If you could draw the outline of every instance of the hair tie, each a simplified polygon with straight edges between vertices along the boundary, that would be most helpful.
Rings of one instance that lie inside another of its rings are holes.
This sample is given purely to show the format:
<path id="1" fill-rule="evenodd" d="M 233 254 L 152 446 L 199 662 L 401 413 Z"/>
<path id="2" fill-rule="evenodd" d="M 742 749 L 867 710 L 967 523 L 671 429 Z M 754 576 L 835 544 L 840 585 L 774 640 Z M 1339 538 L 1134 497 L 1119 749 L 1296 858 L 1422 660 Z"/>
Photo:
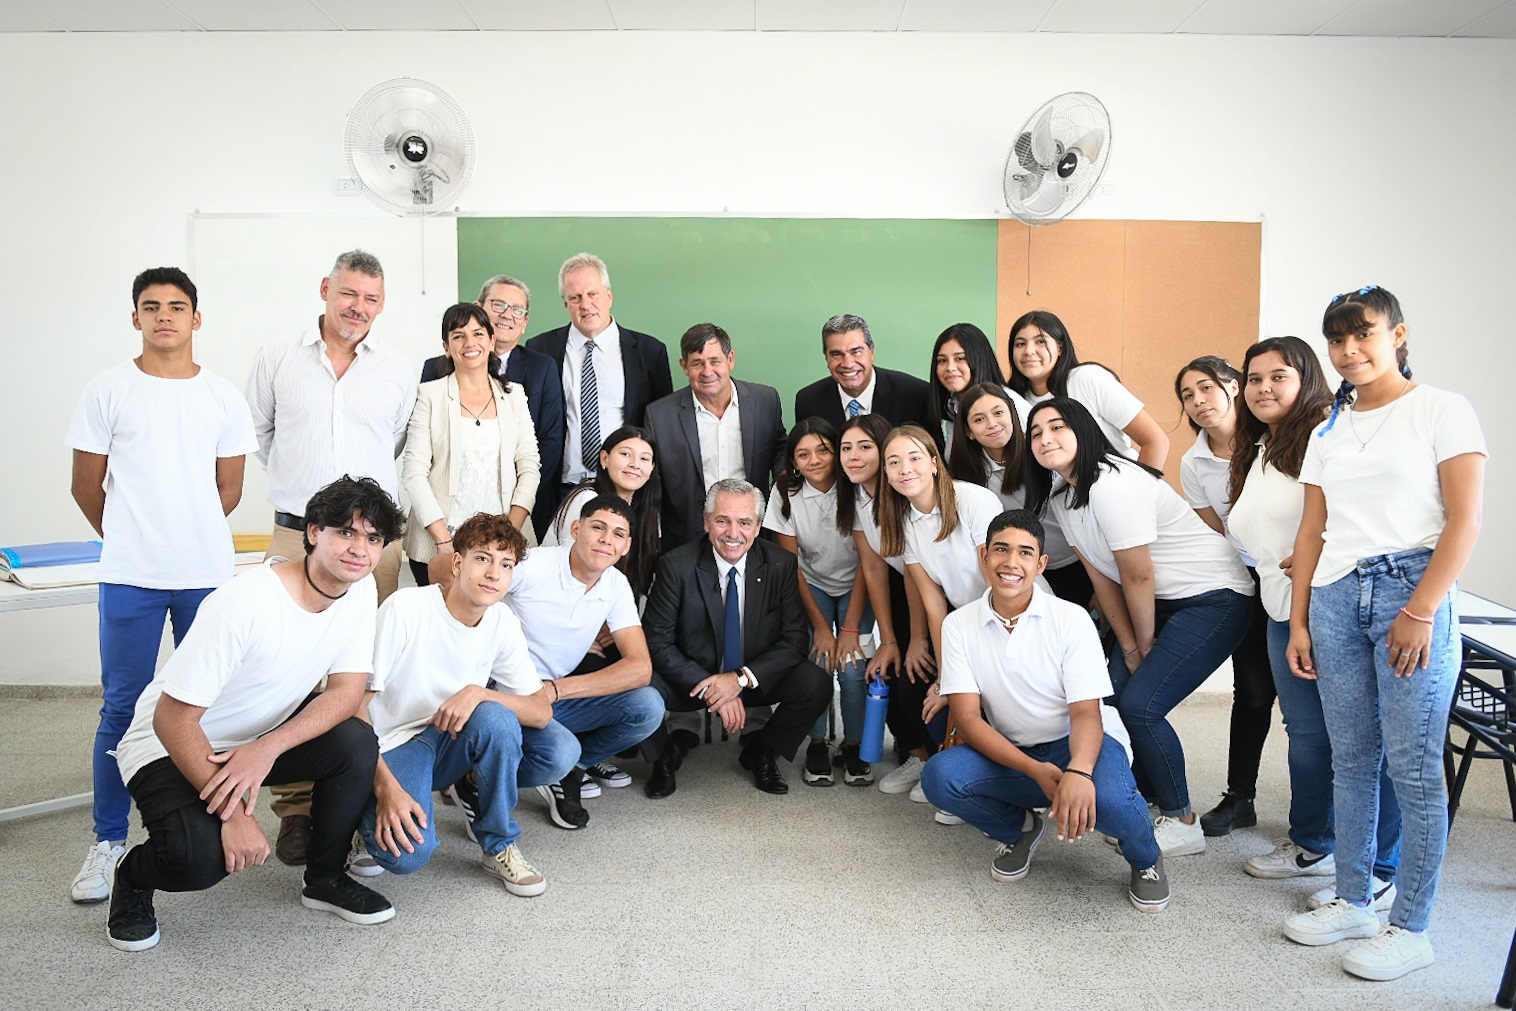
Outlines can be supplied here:
<path id="1" fill-rule="evenodd" d="M 1348 397 L 1354 388 L 1353 384 L 1344 379 L 1337 392 L 1327 423 L 1318 434 L 1318 438 L 1323 437 L 1333 427 L 1341 409 L 1347 402 Z"/>

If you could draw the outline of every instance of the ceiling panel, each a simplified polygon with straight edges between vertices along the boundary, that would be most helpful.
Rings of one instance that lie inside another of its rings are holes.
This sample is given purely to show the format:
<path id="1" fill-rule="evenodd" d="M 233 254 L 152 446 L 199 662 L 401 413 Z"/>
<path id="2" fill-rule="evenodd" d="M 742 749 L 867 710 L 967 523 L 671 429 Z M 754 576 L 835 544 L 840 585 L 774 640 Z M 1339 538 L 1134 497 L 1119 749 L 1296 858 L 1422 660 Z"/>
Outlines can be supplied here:
<path id="1" fill-rule="evenodd" d="M 207 31 L 311 31 L 336 30 L 339 26 L 308 0 L 166 0 L 176 9 Z"/>
<path id="2" fill-rule="evenodd" d="M 31 32 L 62 31 L 61 25 L 48 19 L 12 0 L 0 0 L 0 32 Z"/>
<path id="3" fill-rule="evenodd" d="M 608 0 L 617 28 L 640 30 L 739 30 L 752 31 L 756 26 L 756 0 Z"/>
<path id="4" fill-rule="evenodd" d="M 900 30 L 912 31 L 963 32 L 1033 32 L 1056 0 L 907 0 L 901 20 Z"/>
<path id="5" fill-rule="evenodd" d="M 1204 0 L 1146 0 L 1137 4 L 1129 0 L 1058 0 L 1039 26 L 1042 31 L 1081 33 L 1171 33 L 1204 4 Z"/>
<path id="6" fill-rule="evenodd" d="M 1455 34 L 1460 37 L 1516 38 L 1516 1 L 1505 5 L 1493 12 L 1459 29 Z"/>
<path id="7" fill-rule="evenodd" d="M 194 23 L 157 0 L 34 0 L 27 6 L 36 11 L 44 11 L 48 19 L 70 31 L 105 32 L 128 31 L 191 31 L 197 28 Z"/>
<path id="8" fill-rule="evenodd" d="M 1327 35 L 1376 36 L 1445 36 L 1503 6 L 1505 0 L 1438 0 L 1434 3 L 1421 0 L 1362 0 L 1321 27 L 1319 34 Z"/>
<path id="9" fill-rule="evenodd" d="M 341 26 L 351 30 L 395 30 L 418 31 L 473 30 L 478 27 L 470 16 L 456 0 L 312 0 L 318 7 Z"/>
<path id="10" fill-rule="evenodd" d="M 757 0 L 757 29 L 766 31 L 896 31 L 907 0 Z"/>
<path id="11" fill-rule="evenodd" d="M 610 30 L 617 27 L 606 0 L 503 0 L 458 0 L 482 30 L 514 30 L 529 31 L 566 30 Z"/>
<path id="12" fill-rule="evenodd" d="M 1255 0 L 1208 0 L 1178 27 L 1182 33 L 1233 35 L 1311 35 L 1329 21 L 1352 5 L 1353 0 L 1270 0 L 1266 3 Z"/>

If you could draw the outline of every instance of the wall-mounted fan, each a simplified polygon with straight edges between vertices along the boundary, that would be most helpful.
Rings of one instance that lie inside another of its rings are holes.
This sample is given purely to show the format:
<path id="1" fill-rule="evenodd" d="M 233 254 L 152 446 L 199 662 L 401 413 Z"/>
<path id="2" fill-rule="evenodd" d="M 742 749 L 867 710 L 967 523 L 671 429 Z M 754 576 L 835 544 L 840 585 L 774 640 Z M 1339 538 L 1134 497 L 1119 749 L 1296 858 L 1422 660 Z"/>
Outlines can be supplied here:
<path id="1" fill-rule="evenodd" d="M 1031 225 L 1051 224 L 1070 214 L 1091 193 L 1108 160 L 1111 143 L 1111 129 L 1108 112 L 1098 99 L 1085 92 L 1069 92 L 1051 99 L 1035 112 L 1018 133 L 1006 164 L 1004 179 L 1005 200 L 1013 216 Z"/>
<path id="2" fill-rule="evenodd" d="M 426 215 L 451 210 L 471 179 L 475 157 L 474 134 L 461 106 L 438 86 L 417 79 L 401 78 L 383 82 L 369 89 L 348 113 L 344 135 L 345 154 L 351 170 L 365 194 L 379 207 L 401 216 Z"/>

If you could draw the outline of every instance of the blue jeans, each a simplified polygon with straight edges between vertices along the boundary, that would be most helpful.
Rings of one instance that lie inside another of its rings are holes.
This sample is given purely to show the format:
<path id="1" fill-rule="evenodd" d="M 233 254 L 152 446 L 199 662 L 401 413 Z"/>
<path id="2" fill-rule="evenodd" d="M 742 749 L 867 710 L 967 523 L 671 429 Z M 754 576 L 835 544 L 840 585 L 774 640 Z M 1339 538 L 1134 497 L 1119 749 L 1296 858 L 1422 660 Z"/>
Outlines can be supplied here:
<path id="1" fill-rule="evenodd" d="M 1437 889 L 1448 830 L 1447 800 L 1441 761 L 1449 711 L 1462 660 L 1455 588 L 1436 608 L 1427 669 L 1416 668 L 1410 677 L 1394 677 L 1386 641 L 1389 627 L 1424 575 L 1432 551 L 1423 548 L 1360 560 L 1355 570 L 1329 585 L 1312 589 L 1309 622 L 1322 707 L 1332 744 L 1337 842 L 1337 892 L 1346 901 L 1367 902 L 1381 800 L 1378 787 L 1381 764 L 1386 758 L 1403 819 L 1402 851 L 1390 924 L 1417 932 L 1426 929 Z"/>
<path id="2" fill-rule="evenodd" d="M 1052 802 L 1033 778 L 995 762 L 965 744 L 937 753 L 924 765 L 921 783 L 930 804 L 960 817 L 996 840 L 1010 846 L 1021 836 L 1026 809 L 1050 806 Z M 1145 869 L 1158 863 L 1159 851 L 1146 803 L 1138 792 L 1124 747 L 1106 734 L 1093 773 L 1096 795 L 1096 830 L 1119 840 L 1123 855 L 1133 868 Z M 1043 744 L 1019 747 L 1028 757 L 1066 768 L 1071 758 L 1068 737 Z"/>
<path id="3" fill-rule="evenodd" d="M 1162 815 L 1180 817 L 1191 812 L 1183 749 L 1176 732 L 1165 718 L 1169 712 L 1198 688 L 1240 644 L 1251 620 L 1251 598 L 1229 589 L 1220 589 L 1186 598 L 1155 600 L 1155 637 L 1152 649 L 1133 673 L 1127 670 L 1120 648 L 1112 650 L 1109 665 L 1116 707 L 1131 737 L 1136 775 L 1149 786 Z"/>
<path id="4" fill-rule="evenodd" d="M 853 661 L 836 674 L 843 727 L 843 740 L 848 743 L 859 743 L 862 739 L 866 693 L 865 670 L 868 661 Z M 851 598 L 851 590 L 835 597 L 810 583 L 809 588 L 813 598 L 835 633 L 843 625 Z M 823 712 L 814 725 L 811 733 L 812 739 L 824 739 L 827 735 L 828 712 Z M 870 604 L 866 604 L 858 626 L 862 630 L 870 630 L 874 623 Z"/>
<path id="5" fill-rule="evenodd" d="M 97 841 L 124 841 L 127 837 L 132 802 L 113 752 L 131 724 L 139 697 L 154 676 L 166 618 L 171 624 L 175 646 L 179 645 L 191 625 L 202 601 L 213 591 L 209 588 L 174 590 L 151 589 L 102 582 L 99 587 L 99 641 L 103 698 L 93 754 L 94 824 Z"/>
<path id="6" fill-rule="evenodd" d="M 1289 635 L 1289 623 L 1269 620 L 1267 631 L 1268 655 L 1288 739 L 1288 764 L 1291 792 L 1289 840 L 1314 853 L 1333 854 L 1336 848 L 1334 826 L 1332 752 L 1317 681 L 1295 677 L 1288 669 L 1286 651 Z M 1380 802 L 1373 873 L 1382 880 L 1393 881 L 1399 861 L 1400 813 L 1386 764 L 1380 768 Z"/>
<path id="7" fill-rule="evenodd" d="M 540 731 L 522 727 L 513 711 L 496 701 L 481 702 L 456 738 L 429 726 L 408 741 L 384 753 L 381 758 L 402 787 L 423 808 L 426 818 L 422 842 L 411 841 L 415 851 L 396 856 L 382 849 L 376 841 L 377 799 L 370 797 L 358 828 L 366 847 L 382 868 L 397 874 L 411 874 L 426 865 L 439 843 L 433 809 L 433 790 L 450 786 L 475 769 L 481 804 L 472 828 L 485 855 L 494 855 L 518 840 L 522 832 L 512 813 L 518 798 L 518 789 L 556 782 L 569 772 L 578 756 L 578 744 L 573 734 L 554 722 Z"/>
<path id="8" fill-rule="evenodd" d="M 554 721 L 576 734 L 583 751 L 577 764 L 582 768 L 587 768 L 641 743 L 661 725 L 665 710 L 663 699 L 653 687 L 642 687 L 607 696 L 562 699 L 553 705 Z"/>

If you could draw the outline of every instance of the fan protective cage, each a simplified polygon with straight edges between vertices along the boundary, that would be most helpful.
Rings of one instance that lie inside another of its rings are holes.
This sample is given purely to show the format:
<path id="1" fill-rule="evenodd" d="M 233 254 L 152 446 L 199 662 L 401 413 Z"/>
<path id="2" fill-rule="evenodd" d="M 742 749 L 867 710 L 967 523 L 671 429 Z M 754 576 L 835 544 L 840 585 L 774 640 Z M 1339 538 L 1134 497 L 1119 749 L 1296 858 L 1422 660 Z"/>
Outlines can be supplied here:
<path id="1" fill-rule="evenodd" d="M 394 214 L 408 216 L 434 214 L 452 209 L 471 179 L 475 158 L 475 141 L 472 128 L 460 105 L 438 86 L 412 77 L 385 81 L 364 92 L 347 115 L 343 145 L 349 167 L 368 199 Z"/>
<path id="2" fill-rule="evenodd" d="M 1094 190 L 1109 158 L 1112 135 L 1109 114 L 1098 98 L 1086 92 L 1069 92 L 1056 96 L 1037 109 L 1019 130 L 1006 163 L 1003 184 L 1007 207 L 1016 218 L 1031 225 L 1050 225 L 1072 213 Z M 1099 148 L 1092 156 L 1067 158 L 1071 148 L 1076 155 L 1089 155 L 1077 145 L 1091 146 L 1091 142 Z M 1060 160 L 1065 169 L 1074 164 L 1067 177 L 1059 178 Z"/>

